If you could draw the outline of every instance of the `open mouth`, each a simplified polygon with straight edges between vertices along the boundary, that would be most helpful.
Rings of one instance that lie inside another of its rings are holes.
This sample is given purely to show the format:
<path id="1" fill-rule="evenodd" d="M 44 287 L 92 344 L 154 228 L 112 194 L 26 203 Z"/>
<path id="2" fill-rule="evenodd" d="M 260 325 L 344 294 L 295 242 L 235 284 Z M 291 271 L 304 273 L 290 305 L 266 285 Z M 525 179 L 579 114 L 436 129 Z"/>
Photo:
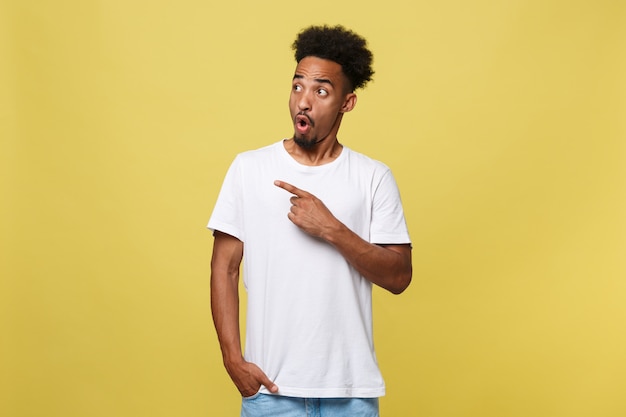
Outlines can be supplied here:
<path id="1" fill-rule="evenodd" d="M 310 120 L 308 116 L 301 114 L 296 116 L 295 120 L 295 124 L 296 130 L 300 133 L 304 134 L 308 132 L 310 129 L 312 125 L 312 121 Z"/>

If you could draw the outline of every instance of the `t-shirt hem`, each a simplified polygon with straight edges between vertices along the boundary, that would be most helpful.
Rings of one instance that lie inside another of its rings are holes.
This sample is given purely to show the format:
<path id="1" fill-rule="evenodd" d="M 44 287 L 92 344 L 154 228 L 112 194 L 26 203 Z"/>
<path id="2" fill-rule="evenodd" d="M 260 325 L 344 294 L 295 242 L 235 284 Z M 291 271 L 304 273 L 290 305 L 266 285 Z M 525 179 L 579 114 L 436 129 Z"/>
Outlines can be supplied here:
<path id="1" fill-rule="evenodd" d="M 386 393 L 384 387 L 374 388 L 342 388 L 320 389 L 315 388 L 311 389 L 302 388 L 286 387 L 280 386 L 277 394 L 273 394 L 263 387 L 259 392 L 263 394 L 267 394 L 291 397 L 304 398 L 374 398 L 383 397 Z"/>
<path id="2" fill-rule="evenodd" d="M 240 232 L 237 228 L 225 223 L 213 220 L 208 223 L 207 228 L 215 233 L 216 230 L 221 232 L 232 236 L 242 241 L 243 239 Z"/>
<path id="3" fill-rule="evenodd" d="M 410 237 L 407 235 L 397 235 L 381 234 L 378 234 L 370 236 L 370 242 L 376 244 L 387 244 L 391 245 L 410 244 L 412 243 Z"/>

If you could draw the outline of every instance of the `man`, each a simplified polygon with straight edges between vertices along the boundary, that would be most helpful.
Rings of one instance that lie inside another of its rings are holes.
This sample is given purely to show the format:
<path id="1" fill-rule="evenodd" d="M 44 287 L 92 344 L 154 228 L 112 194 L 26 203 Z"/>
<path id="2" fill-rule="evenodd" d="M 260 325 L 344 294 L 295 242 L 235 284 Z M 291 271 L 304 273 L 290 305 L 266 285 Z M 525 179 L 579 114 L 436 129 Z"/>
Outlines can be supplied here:
<path id="1" fill-rule="evenodd" d="M 293 45 L 297 62 L 289 103 L 294 129 L 293 137 L 263 148 L 238 155 L 228 171 L 208 225 L 215 237 L 211 266 L 211 292 L 212 312 L 226 370 L 243 397 L 241 416 L 378 416 L 378 398 L 386 392 L 373 348 L 371 298 L 372 283 L 399 295 L 410 284 L 412 272 L 410 241 L 396 183 L 388 167 L 340 144 L 337 135 L 343 116 L 354 108 L 357 100 L 354 90 L 364 86 L 372 77 L 372 55 L 362 37 L 342 27 L 313 26 L 301 32 Z M 248 294 L 246 345 L 243 357 L 240 342 L 238 282 L 242 259 L 244 283 Z"/>

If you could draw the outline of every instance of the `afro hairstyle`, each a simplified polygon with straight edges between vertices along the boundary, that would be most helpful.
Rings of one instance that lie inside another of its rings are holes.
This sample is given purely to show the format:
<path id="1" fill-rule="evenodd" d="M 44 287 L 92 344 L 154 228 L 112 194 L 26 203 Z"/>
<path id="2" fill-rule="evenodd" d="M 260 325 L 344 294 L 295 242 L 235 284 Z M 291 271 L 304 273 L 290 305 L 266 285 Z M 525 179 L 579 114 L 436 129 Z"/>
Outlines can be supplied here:
<path id="1" fill-rule="evenodd" d="M 325 26 L 311 26 L 301 31 L 292 45 L 292 48 L 295 52 L 295 58 L 298 63 L 304 58 L 310 56 L 330 60 L 341 65 L 343 72 L 350 82 L 352 90 L 364 87 L 372 78 L 374 72 L 372 68 L 373 55 L 367 47 L 367 43 L 364 38 L 340 25 L 332 27 Z"/>

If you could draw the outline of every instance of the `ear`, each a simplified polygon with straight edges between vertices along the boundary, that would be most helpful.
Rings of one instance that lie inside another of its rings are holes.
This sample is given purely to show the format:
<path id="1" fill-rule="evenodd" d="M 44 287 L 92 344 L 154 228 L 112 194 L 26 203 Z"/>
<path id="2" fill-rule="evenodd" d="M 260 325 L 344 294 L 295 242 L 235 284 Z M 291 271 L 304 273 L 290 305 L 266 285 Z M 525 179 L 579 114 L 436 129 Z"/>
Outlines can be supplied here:
<path id="1" fill-rule="evenodd" d="M 357 99 L 357 95 L 352 92 L 347 94 L 344 100 L 344 102 L 341 109 L 341 112 L 344 113 L 351 111 L 356 105 Z"/>

